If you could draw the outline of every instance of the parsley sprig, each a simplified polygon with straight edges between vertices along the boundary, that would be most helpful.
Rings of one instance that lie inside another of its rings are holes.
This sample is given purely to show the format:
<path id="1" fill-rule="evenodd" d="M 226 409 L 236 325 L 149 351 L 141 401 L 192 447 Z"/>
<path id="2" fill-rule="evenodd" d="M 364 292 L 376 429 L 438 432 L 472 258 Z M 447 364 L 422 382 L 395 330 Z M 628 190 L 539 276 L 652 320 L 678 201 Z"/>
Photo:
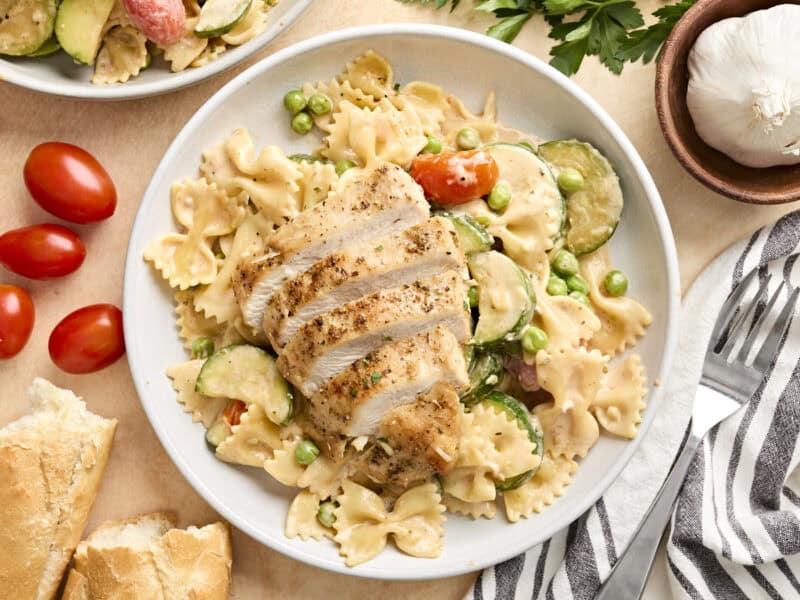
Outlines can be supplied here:
<path id="1" fill-rule="evenodd" d="M 559 42 L 550 49 L 550 64 L 569 76 L 577 72 L 586 56 L 595 56 L 613 73 L 620 74 L 626 62 L 650 62 L 657 54 L 667 36 L 679 18 L 694 4 L 696 0 L 681 0 L 676 3 L 662 7 L 652 14 L 657 20 L 647 27 L 641 12 L 633 0 L 476 0 L 474 10 L 493 14 L 499 20 L 485 32 L 492 37 L 509 43 L 513 41 L 525 24 L 537 13 L 542 14 L 550 27 L 549 36 Z M 427 5 L 440 9 L 448 5 L 448 0 L 399 0 L 400 2 Z M 450 0 L 451 11 L 457 7 L 461 0 Z"/>

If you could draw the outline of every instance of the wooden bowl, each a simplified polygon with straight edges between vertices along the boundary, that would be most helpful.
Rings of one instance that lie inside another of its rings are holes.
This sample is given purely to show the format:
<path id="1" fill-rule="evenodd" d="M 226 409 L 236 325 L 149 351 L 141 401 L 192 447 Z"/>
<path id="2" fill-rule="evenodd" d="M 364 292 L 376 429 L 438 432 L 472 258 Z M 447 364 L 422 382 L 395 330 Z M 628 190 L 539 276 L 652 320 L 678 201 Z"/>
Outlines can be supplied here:
<path id="1" fill-rule="evenodd" d="M 800 0 L 792 2 L 768 0 L 699 0 L 679 21 L 667 39 L 657 65 L 655 93 L 657 112 L 663 133 L 673 153 L 686 170 L 703 184 L 717 192 L 739 201 L 757 204 L 777 204 L 800 200 L 800 165 L 755 168 L 744 166 L 706 144 L 697 134 L 686 101 L 689 72 L 688 59 L 690 51 L 701 32 L 714 23 L 725 18 L 743 16 L 751 12 L 784 3 L 800 4 Z"/>

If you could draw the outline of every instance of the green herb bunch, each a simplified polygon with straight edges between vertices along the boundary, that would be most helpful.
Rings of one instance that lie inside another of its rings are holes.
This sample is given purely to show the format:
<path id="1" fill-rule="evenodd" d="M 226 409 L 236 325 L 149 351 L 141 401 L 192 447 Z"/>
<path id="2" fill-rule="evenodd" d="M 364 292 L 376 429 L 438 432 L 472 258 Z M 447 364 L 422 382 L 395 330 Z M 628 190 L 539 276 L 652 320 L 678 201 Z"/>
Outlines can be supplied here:
<path id="1" fill-rule="evenodd" d="M 647 64 L 656 56 L 664 41 L 680 17 L 694 4 L 696 0 L 683 0 L 663 7 L 653 12 L 656 22 L 646 27 L 641 11 L 633 0 L 476 0 L 475 10 L 494 14 L 498 21 L 485 32 L 492 37 L 509 43 L 513 41 L 527 21 L 537 14 L 541 14 L 550 26 L 549 36 L 559 42 L 550 51 L 550 64 L 567 75 L 576 74 L 586 55 L 595 56 L 613 73 L 620 74 L 626 62 L 642 61 Z M 401 2 L 428 5 L 440 9 L 449 4 L 447 0 L 397 0 Z M 449 0 L 452 12 L 462 0 Z"/>

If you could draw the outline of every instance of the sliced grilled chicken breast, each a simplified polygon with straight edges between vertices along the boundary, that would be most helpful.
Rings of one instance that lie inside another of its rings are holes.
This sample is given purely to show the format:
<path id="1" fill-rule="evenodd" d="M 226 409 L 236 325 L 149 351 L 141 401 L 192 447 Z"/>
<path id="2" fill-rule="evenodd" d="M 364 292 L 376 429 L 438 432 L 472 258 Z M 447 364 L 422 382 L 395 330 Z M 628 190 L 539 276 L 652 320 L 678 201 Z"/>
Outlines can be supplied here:
<path id="1" fill-rule="evenodd" d="M 350 437 L 377 435 L 383 418 L 393 408 L 414 402 L 419 394 L 427 391 L 438 382 L 448 383 L 459 390 L 468 384 L 467 367 L 461 346 L 451 331 L 444 325 L 411 337 L 387 343 L 349 366 L 324 386 L 309 401 L 308 407 L 315 429 L 326 436 L 343 434 Z"/>
<path id="2" fill-rule="evenodd" d="M 342 305 L 327 313 L 316 317 L 301 327 L 282 350 L 277 365 L 282 374 L 306 397 L 313 397 L 322 386 L 357 360 L 361 359 L 389 341 L 410 337 L 441 324 L 449 328 L 459 342 L 465 342 L 470 334 L 470 313 L 466 302 L 467 286 L 462 270 L 451 270 L 436 276 L 410 284 L 376 292 L 358 300 Z"/>
<path id="3" fill-rule="evenodd" d="M 267 251 L 263 255 L 245 260 L 233 277 L 233 288 L 247 324 L 254 328 L 261 326 L 264 310 L 271 297 L 287 279 L 305 271 L 322 258 L 345 247 L 367 240 L 381 237 L 418 224 L 428 219 L 430 210 L 421 189 L 401 167 L 387 163 L 366 171 L 352 170 L 340 179 L 336 189 L 324 201 L 301 213 L 278 229 L 270 239 Z"/>
<path id="4" fill-rule="evenodd" d="M 394 287 L 430 277 L 438 273 L 465 266 L 465 258 L 456 241 L 454 230 L 450 219 L 435 217 L 419 225 L 391 235 L 352 246 L 318 261 L 307 271 L 287 281 L 269 300 L 264 315 L 264 328 L 274 348 L 282 348 L 291 336 L 306 322 L 339 306 L 383 289 Z"/>
<path id="5" fill-rule="evenodd" d="M 390 495 L 399 495 L 415 482 L 427 480 L 435 473 L 448 473 L 457 461 L 459 430 L 458 407 L 459 401 L 457 393 L 449 384 L 439 383 L 412 403 L 395 408 L 386 415 L 380 427 L 380 435 L 386 440 L 376 444 L 355 459 L 355 471 L 363 473 L 369 481 L 382 487 L 382 491 Z"/>

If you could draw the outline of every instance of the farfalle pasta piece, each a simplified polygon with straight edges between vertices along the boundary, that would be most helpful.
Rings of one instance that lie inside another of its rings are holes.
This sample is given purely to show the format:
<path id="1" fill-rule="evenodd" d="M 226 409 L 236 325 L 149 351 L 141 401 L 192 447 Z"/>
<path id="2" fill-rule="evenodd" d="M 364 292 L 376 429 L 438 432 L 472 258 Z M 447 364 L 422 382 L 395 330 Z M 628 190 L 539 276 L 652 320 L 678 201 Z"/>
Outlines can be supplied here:
<path id="1" fill-rule="evenodd" d="M 580 258 L 581 272 L 588 284 L 590 298 L 601 323 L 601 327 L 591 339 L 590 346 L 612 357 L 635 343 L 638 338 L 644 335 L 646 327 L 652 322 L 652 316 L 642 305 L 628 296 L 611 297 L 604 294 L 604 278 L 612 268 L 607 248 L 604 247 Z"/>
<path id="2" fill-rule="evenodd" d="M 337 79 L 341 82 L 348 81 L 353 88 L 361 90 L 365 93 L 379 100 L 395 93 L 393 88 L 394 84 L 393 68 L 383 56 L 369 49 L 367 52 L 347 64 L 345 70 Z"/>
<path id="3" fill-rule="evenodd" d="M 200 38 L 194 34 L 194 30 L 199 20 L 199 16 L 189 17 L 187 15 L 183 37 L 175 43 L 168 45 L 159 47 L 163 52 L 164 59 L 170 63 L 170 68 L 172 72 L 179 72 L 186 69 L 201 55 L 208 45 L 209 41 L 207 38 Z"/>
<path id="4" fill-rule="evenodd" d="M 390 534 L 394 535 L 394 540 L 399 549 L 408 554 L 419 557 L 435 557 L 440 554 L 442 545 L 444 514 L 445 508 L 441 503 L 441 497 L 433 483 L 419 485 L 404 492 L 397 500 L 392 511 L 388 513 L 382 499 L 372 491 L 349 480 L 344 480 L 343 493 L 336 498 L 340 506 L 335 511 L 335 540 L 340 546 L 340 553 L 348 566 L 356 566 L 376 556 L 384 547 Z"/>
<path id="5" fill-rule="evenodd" d="M 291 539 L 297 537 L 305 541 L 312 539 L 317 541 L 326 537 L 333 538 L 333 531 L 323 526 L 316 517 L 319 509 L 320 499 L 316 494 L 307 490 L 303 490 L 297 494 L 290 505 L 285 524 L 285 536 Z"/>
<path id="6" fill-rule="evenodd" d="M 304 467 L 298 463 L 295 458 L 295 449 L 300 439 L 296 438 L 294 439 L 283 440 L 280 446 L 274 450 L 273 456 L 265 461 L 263 465 L 264 469 L 275 479 L 284 485 L 291 487 L 299 487 L 299 481 L 304 472 Z"/>
<path id="7" fill-rule="evenodd" d="M 149 64 L 149 57 L 146 45 L 147 39 L 140 31 L 131 25 L 121 25 L 112 28 L 104 35 L 102 45 L 96 58 L 92 80 L 93 84 L 102 84 L 125 83 L 132 77 L 136 76 Z"/>
<path id="8" fill-rule="evenodd" d="M 536 451 L 536 445 L 530 439 L 527 431 L 520 427 L 519 422 L 506 411 L 490 403 L 481 402 L 472 407 L 472 414 L 474 418 L 474 426 L 493 448 L 492 457 L 492 463 L 497 466 L 494 474 L 497 479 L 506 479 L 526 472 L 539 466 L 540 459 Z"/>
<path id="9" fill-rule="evenodd" d="M 301 86 L 301 90 L 307 98 L 316 93 L 324 94 L 331 99 L 332 110 L 324 115 L 311 115 L 316 126 L 325 133 L 330 133 L 333 115 L 340 112 L 342 103 L 346 101 L 360 108 L 374 108 L 379 100 L 352 86 L 348 80 L 339 82 L 336 78 L 328 81 L 306 82 Z"/>
<path id="10" fill-rule="evenodd" d="M 177 401 L 183 405 L 185 411 L 191 413 L 193 421 L 202 423 L 207 429 L 213 424 L 217 417 L 227 406 L 228 399 L 212 398 L 201 394 L 194 389 L 200 371 L 205 361 L 198 359 L 172 365 L 167 369 L 166 374 L 172 381 L 172 385 L 177 393 Z"/>
<path id="11" fill-rule="evenodd" d="M 382 99 L 373 110 L 360 108 L 348 102 L 341 102 L 340 111 L 334 115 L 330 127 L 330 132 L 324 139 L 326 147 L 321 152 L 329 160 L 351 160 L 367 166 L 378 161 L 387 161 L 406 167 L 427 143 L 427 138 L 423 132 L 421 119 L 412 106 L 398 110 L 388 99 Z"/>
<path id="12" fill-rule="evenodd" d="M 335 187 L 338 179 L 334 165 L 315 161 L 303 161 L 297 165 L 302 174 L 299 184 L 302 210 L 306 210 L 317 204 L 326 198 L 331 190 Z"/>
<path id="13" fill-rule="evenodd" d="M 512 523 L 517 521 L 521 518 L 526 518 L 535 512 L 541 512 L 545 507 L 550 505 L 564 493 L 564 489 L 568 486 L 578 465 L 574 460 L 563 457 L 555 457 L 546 452 L 540 467 L 534 476 L 527 482 L 518 488 L 503 493 L 507 518 Z"/>
<path id="14" fill-rule="evenodd" d="M 230 31 L 220 36 L 222 41 L 232 46 L 239 46 L 253 39 L 265 31 L 268 25 L 268 14 L 270 6 L 266 0 L 252 0 L 247 13 Z"/>
<path id="15" fill-rule="evenodd" d="M 310 492 L 314 493 L 321 498 L 327 498 L 337 495 L 340 489 L 344 473 L 343 465 L 338 465 L 328 458 L 324 456 L 320 456 L 306 467 L 302 474 L 297 479 L 297 486 L 303 488 L 308 488 Z"/>
<path id="16" fill-rule="evenodd" d="M 492 143 L 498 141 L 498 134 L 499 128 L 496 122 L 496 105 L 494 92 L 490 92 L 487 96 L 482 115 L 477 115 L 468 110 L 460 99 L 452 95 L 446 96 L 447 106 L 441 128 L 443 137 L 443 144 L 449 148 L 457 148 L 456 138 L 459 131 L 465 127 L 471 127 L 477 131 L 483 143 Z"/>
<path id="17" fill-rule="evenodd" d="M 478 502 L 493 501 L 496 496 L 496 490 L 493 474 L 497 472 L 499 468 L 496 458 L 496 452 L 493 445 L 477 427 L 475 423 L 475 415 L 470 412 L 465 412 L 462 407 L 459 416 L 459 454 L 454 468 L 441 476 L 442 485 L 445 493 L 466 502 Z"/>
<path id="18" fill-rule="evenodd" d="M 216 448 L 216 456 L 224 461 L 232 463 L 258 467 L 262 467 L 283 444 L 280 429 L 268 419 L 262 407 L 256 404 L 250 404 L 241 416 L 239 424 L 232 427 L 231 432 Z"/>
<path id="19" fill-rule="evenodd" d="M 588 351 L 582 347 L 576 348 L 567 346 L 550 351 L 546 350 L 539 351 L 536 356 L 537 375 L 539 384 L 553 396 L 555 404 L 561 412 L 572 409 L 577 411 L 586 410 L 594 399 L 599 389 L 606 371 L 608 358 L 596 350 Z"/>
<path id="20" fill-rule="evenodd" d="M 257 153 L 250 134 L 244 129 L 237 129 L 226 141 L 205 151 L 202 156 L 200 171 L 208 180 L 216 183 L 230 194 L 245 193 L 261 213 L 271 222 L 279 225 L 292 218 L 301 211 L 298 181 L 303 177 L 296 162 L 287 158 L 277 146 L 267 146 Z"/>
<path id="21" fill-rule="evenodd" d="M 567 458 L 584 457 L 599 438 L 599 431 L 598 424 L 592 413 L 585 409 L 570 409 L 563 411 L 556 407 L 552 401 L 537 405 L 534 409 L 534 414 L 538 418 L 542 428 L 544 437 L 544 447 L 554 456 L 563 456 Z"/>
<path id="22" fill-rule="evenodd" d="M 218 38 L 210 39 L 208 43 L 201 53 L 191 62 L 190 66 L 195 68 L 203 66 L 217 59 L 221 55 L 226 52 L 228 47 L 225 42 Z"/>
<path id="23" fill-rule="evenodd" d="M 187 229 L 186 233 L 167 234 L 149 246 L 144 253 L 144 258 L 153 263 L 172 287 L 184 290 L 197 285 L 211 283 L 216 277 L 218 269 L 217 261 L 211 249 L 211 237 L 228 234 L 237 227 L 245 215 L 244 197 L 232 198 L 215 185 L 201 179 L 175 183 L 172 188 L 171 199 L 173 213 L 178 221 Z"/>
<path id="24" fill-rule="evenodd" d="M 266 247 L 267 239 L 272 231 L 272 224 L 260 214 L 248 214 L 236 230 L 233 242 L 228 251 L 214 281 L 194 294 L 194 307 L 204 313 L 206 317 L 211 317 L 222 323 L 234 321 L 237 317 L 241 318 L 241 311 L 234 295 L 232 287 L 232 277 L 236 271 L 237 267 L 244 256 L 258 253 Z"/>
<path id="25" fill-rule="evenodd" d="M 177 328 L 185 349 L 191 350 L 192 342 L 199 337 L 209 337 L 216 340 L 222 338 L 226 328 L 218 323 L 216 319 L 206 317 L 195 308 L 193 300 L 194 291 L 190 290 L 176 292 L 174 297 L 176 303 L 175 310 Z"/>
<path id="26" fill-rule="evenodd" d="M 445 119 L 444 114 L 448 107 L 446 96 L 442 88 L 428 82 L 414 81 L 404 86 L 398 94 L 390 96 L 390 100 L 399 110 L 411 106 L 416 111 L 421 121 L 423 132 L 427 135 L 441 135 L 441 125 Z"/>
<path id="27" fill-rule="evenodd" d="M 442 501 L 448 511 L 470 517 L 475 520 L 482 518 L 493 519 L 496 515 L 496 501 L 474 502 L 466 502 L 455 497 L 445 494 Z"/>
<path id="28" fill-rule="evenodd" d="M 549 349 L 568 347 L 577 347 L 583 342 L 591 339 L 601 326 L 600 320 L 589 307 L 567 296 L 548 296 L 543 284 L 536 288 L 537 294 L 536 316 L 538 320 L 538 324 L 548 335 L 548 345 Z"/>
<path id="29" fill-rule="evenodd" d="M 626 438 L 633 439 L 637 434 L 638 425 L 642 419 L 642 412 L 646 406 L 644 399 L 646 395 L 646 379 L 643 366 L 639 355 L 630 355 L 623 362 L 610 368 L 595 398 L 590 405 L 590 409 L 602 427 L 610 433 Z"/>

